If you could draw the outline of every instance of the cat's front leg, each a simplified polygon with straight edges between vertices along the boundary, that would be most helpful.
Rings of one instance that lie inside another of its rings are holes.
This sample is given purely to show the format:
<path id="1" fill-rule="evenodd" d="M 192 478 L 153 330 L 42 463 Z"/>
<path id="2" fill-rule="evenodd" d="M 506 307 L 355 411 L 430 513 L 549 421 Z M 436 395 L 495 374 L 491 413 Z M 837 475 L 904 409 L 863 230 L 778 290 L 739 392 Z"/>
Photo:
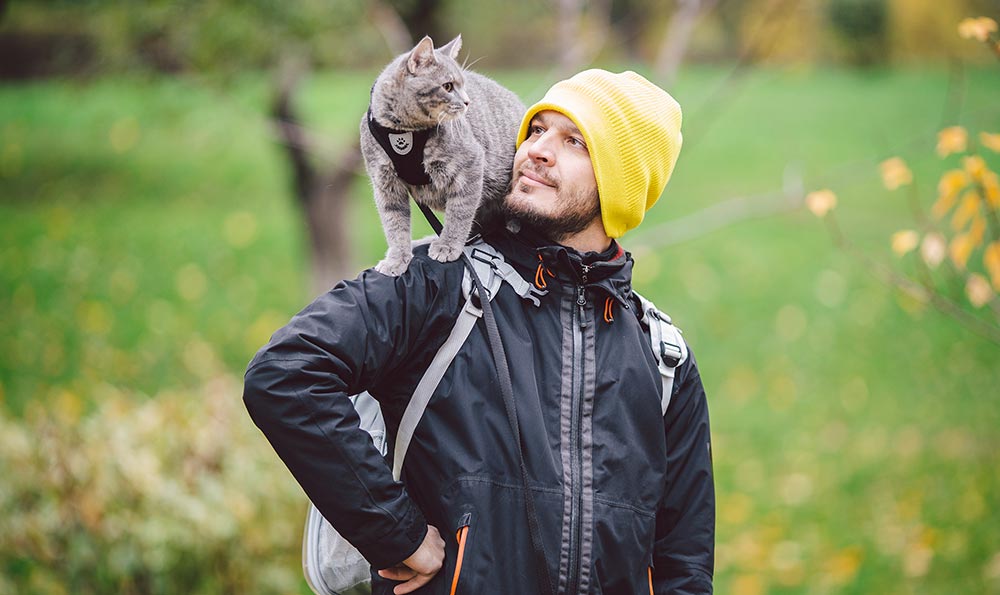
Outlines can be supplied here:
<path id="1" fill-rule="evenodd" d="M 389 276 L 398 276 L 405 272 L 412 258 L 409 196 L 405 189 L 399 184 L 390 184 L 383 187 L 374 189 L 375 200 L 388 246 L 385 257 L 374 267 L 376 271 Z"/>
<path id="2" fill-rule="evenodd" d="M 445 220 L 440 237 L 432 241 L 427 253 L 430 257 L 441 262 L 451 262 L 461 257 L 463 249 L 470 235 L 474 219 L 481 200 L 483 186 L 482 165 L 481 161 L 465 169 L 448 188 L 448 196 L 445 207 Z"/>

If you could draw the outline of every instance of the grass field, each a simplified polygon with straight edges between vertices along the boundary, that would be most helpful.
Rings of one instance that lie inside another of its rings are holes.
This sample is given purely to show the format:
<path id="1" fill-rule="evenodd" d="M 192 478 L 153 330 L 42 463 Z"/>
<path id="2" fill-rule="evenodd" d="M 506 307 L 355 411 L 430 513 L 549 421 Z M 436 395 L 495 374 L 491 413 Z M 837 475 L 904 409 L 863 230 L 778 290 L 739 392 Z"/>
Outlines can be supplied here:
<path id="1" fill-rule="evenodd" d="M 903 192 L 882 189 L 877 163 L 896 154 L 909 161 L 924 205 L 931 204 L 939 174 L 959 161 L 934 155 L 937 130 L 958 123 L 974 131 L 1000 132 L 1000 78 L 995 70 L 971 71 L 952 89 L 946 71 L 903 70 L 878 72 L 754 70 L 728 82 L 722 69 L 687 72 L 674 90 L 685 111 L 685 145 L 673 181 L 627 248 L 637 254 L 636 287 L 672 315 L 697 353 L 712 407 L 718 502 L 717 593 L 1000 593 L 1000 348 L 929 308 L 886 287 L 859 261 L 834 247 L 821 222 L 803 208 L 746 220 L 675 243 L 657 227 L 734 197 L 780 192 L 787 176 L 800 176 L 806 189 L 829 187 L 838 193 L 837 221 L 856 244 L 877 260 L 894 264 L 888 236 L 913 225 Z M 304 239 L 289 187 L 287 167 L 263 117 L 268 82 L 261 76 L 220 85 L 175 80 L 120 78 L 86 83 L 50 82 L 0 88 L 0 400 L 13 423 L 35 410 L 97 407 L 98 387 L 126 390 L 137 399 L 201 390 L 213 377 L 236 377 L 268 335 L 308 302 Z M 304 86 L 301 104 L 308 124 L 336 145 L 350 141 L 365 105 L 372 73 L 317 75 Z M 358 183 L 353 218 L 360 265 L 375 263 L 384 246 L 365 183 Z M 529 101 L 540 97 L 547 80 L 535 73 L 493 73 Z M 288 514 L 286 534 L 299 530 L 301 506 L 286 498 L 278 503 Z M 267 459 L 280 481 L 292 481 L 275 459 Z M 289 579 L 280 592 L 303 588 Z M 295 550 L 281 552 L 294 565 Z M 998 155 L 985 155 L 995 170 Z"/>

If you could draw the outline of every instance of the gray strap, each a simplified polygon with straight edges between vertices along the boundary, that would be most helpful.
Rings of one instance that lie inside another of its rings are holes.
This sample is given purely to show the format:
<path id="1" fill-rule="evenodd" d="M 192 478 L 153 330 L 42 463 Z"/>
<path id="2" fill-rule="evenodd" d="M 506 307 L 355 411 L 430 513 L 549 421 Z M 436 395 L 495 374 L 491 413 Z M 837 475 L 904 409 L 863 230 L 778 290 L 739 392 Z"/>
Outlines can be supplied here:
<path id="1" fill-rule="evenodd" d="M 402 417 L 395 441 L 393 463 L 393 476 L 396 481 L 400 480 L 404 458 L 417 426 L 433 393 L 441 379 L 474 327 L 476 322 L 482 315 L 482 310 L 474 305 L 471 296 L 466 302 L 451 332 L 445 342 L 438 351 L 416 387 Z"/>
<path id="2" fill-rule="evenodd" d="M 670 317 L 656 308 L 654 304 L 634 291 L 640 301 L 642 309 L 644 322 L 648 325 L 650 344 L 660 372 L 662 385 L 661 406 L 661 414 L 665 415 L 672 396 L 676 369 L 685 362 L 688 356 L 687 347 L 682 337 L 680 329 L 673 325 Z"/>
<path id="3" fill-rule="evenodd" d="M 405 456 L 417 427 L 433 394 L 448 368 L 483 313 L 480 307 L 475 306 L 471 297 L 474 292 L 471 276 L 466 268 L 462 283 L 463 294 L 467 300 L 450 334 L 435 356 L 418 383 L 401 419 L 395 441 L 393 461 L 393 475 L 395 480 L 399 481 Z M 522 298 L 530 300 L 536 306 L 541 305 L 537 297 L 546 294 L 520 276 L 494 247 L 484 242 L 479 241 L 464 248 L 491 302 L 505 281 Z"/>
<path id="4" fill-rule="evenodd" d="M 466 250 L 475 265 L 477 273 L 487 290 L 492 292 L 493 279 L 497 277 L 508 283 L 518 296 L 532 302 L 536 307 L 540 306 L 539 297 L 546 295 L 547 291 L 536 288 L 533 284 L 524 279 L 503 257 L 494 247 L 484 242 L 480 242 L 471 246 L 471 251 Z M 478 263 L 486 263 L 490 270 L 484 274 L 483 267 Z"/>

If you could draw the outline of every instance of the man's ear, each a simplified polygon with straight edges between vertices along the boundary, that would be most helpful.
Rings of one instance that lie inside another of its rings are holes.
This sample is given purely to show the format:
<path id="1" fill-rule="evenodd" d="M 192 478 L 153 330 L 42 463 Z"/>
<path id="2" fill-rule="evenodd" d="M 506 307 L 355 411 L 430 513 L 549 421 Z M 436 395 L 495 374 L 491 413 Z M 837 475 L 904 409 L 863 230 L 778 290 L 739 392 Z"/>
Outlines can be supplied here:
<path id="1" fill-rule="evenodd" d="M 429 36 L 425 36 L 411 51 L 407 59 L 407 69 L 411 74 L 415 74 L 421 68 L 429 65 L 435 63 L 433 41 Z"/>
<path id="2" fill-rule="evenodd" d="M 462 46 L 462 41 L 461 34 L 460 34 L 443 47 L 439 48 L 441 52 L 453 59 L 457 59 L 458 54 Z"/>

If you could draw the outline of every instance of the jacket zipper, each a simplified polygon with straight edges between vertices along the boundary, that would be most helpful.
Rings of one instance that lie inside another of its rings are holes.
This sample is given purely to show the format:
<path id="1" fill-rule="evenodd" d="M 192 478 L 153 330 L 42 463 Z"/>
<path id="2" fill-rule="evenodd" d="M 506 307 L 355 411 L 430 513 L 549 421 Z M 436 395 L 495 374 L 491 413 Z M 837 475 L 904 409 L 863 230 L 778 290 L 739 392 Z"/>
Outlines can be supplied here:
<path id="1" fill-rule="evenodd" d="M 468 532 L 471 522 L 471 513 L 466 513 L 461 520 L 460 526 L 456 533 L 456 539 L 459 545 L 456 561 L 456 565 L 451 586 L 450 595 L 455 595 L 461 572 L 467 540 Z"/>
<path id="2" fill-rule="evenodd" d="M 583 329 L 587 328 L 586 309 L 587 302 L 584 286 L 578 286 L 576 293 L 576 305 L 573 341 L 573 354 L 572 361 L 573 385 L 571 409 L 571 483 L 572 499 L 570 517 L 571 524 L 569 558 L 570 565 L 568 576 L 567 595 L 574 595 L 579 589 L 578 581 L 581 572 L 582 506 L 582 434 L 583 352 Z"/>

